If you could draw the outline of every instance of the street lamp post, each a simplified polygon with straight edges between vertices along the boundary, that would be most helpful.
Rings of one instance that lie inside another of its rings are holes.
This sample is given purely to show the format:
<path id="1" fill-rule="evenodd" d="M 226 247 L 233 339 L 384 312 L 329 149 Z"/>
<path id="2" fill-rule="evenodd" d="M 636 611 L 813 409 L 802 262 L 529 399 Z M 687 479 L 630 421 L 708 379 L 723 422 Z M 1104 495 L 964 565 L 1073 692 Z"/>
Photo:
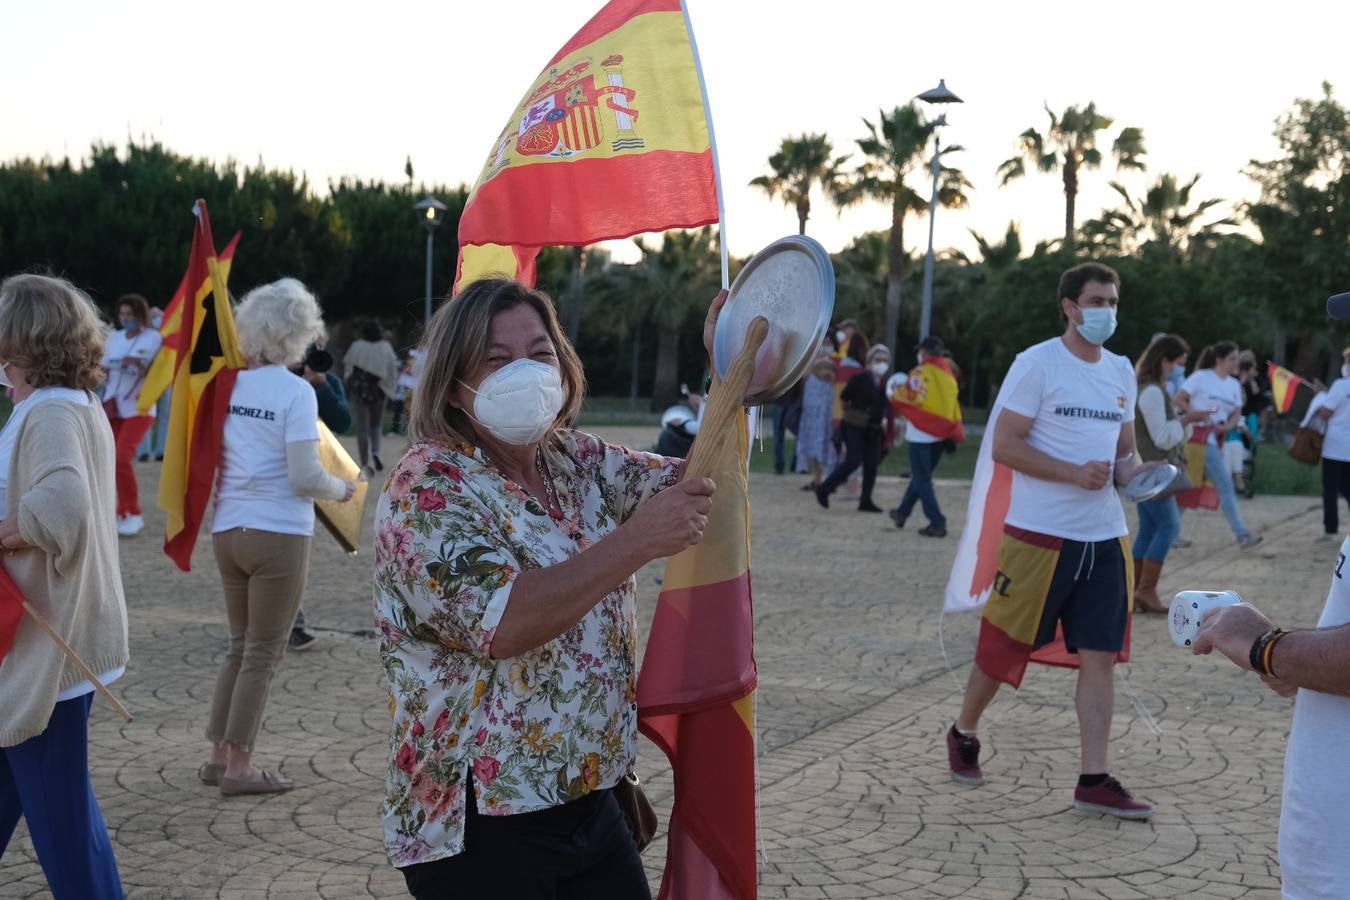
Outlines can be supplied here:
<path id="1" fill-rule="evenodd" d="M 421 222 L 426 231 L 425 303 L 424 312 L 424 324 L 429 323 L 432 316 L 433 274 L 433 249 L 434 231 L 441 223 L 447 209 L 447 205 L 432 197 L 426 196 L 413 207 L 419 212 Z"/>
<path id="2" fill-rule="evenodd" d="M 919 340 L 929 336 L 931 323 L 934 259 L 933 245 L 934 241 L 935 214 L 938 197 L 941 166 L 940 157 L 941 153 L 940 138 L 936 130 L 947 123 L 945 113 L 935 119 L 935 145 L 931 164 L 932 176 L 932 186 L 929 208 L 929 223 L 927 253 L 925 258 Z M 944 80 L 940 79 L 939 85 L 935 88 L 918 95 L 917 99 L 932 104 L 962 103 L 961 99 L 947 88 Z"/>

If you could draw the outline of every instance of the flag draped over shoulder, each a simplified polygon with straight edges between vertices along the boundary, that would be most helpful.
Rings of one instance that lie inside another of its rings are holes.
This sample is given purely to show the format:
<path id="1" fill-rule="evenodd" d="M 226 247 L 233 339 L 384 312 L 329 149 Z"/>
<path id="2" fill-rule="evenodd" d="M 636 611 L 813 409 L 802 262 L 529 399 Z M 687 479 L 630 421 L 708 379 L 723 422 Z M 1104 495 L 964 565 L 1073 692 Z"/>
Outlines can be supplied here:
<path id="1" fill-rule="evenodd" d="M 1290 412 L 1294 404 L 1297 391 L 1299 387 L 1305 384 L 1304 380 L 1289 370 L 1272 363 L 1268 363 L 1268 374 L 1272 391 L 1272 397 L 1276 411 L 1281 414 Z"/>
<path id="2" fill-rule="evenodd" d="M 738 440 L 727 440 L 710 476 L 718 486 L 702 542 L 669 559 L 638 682 L 639 729 L 666 753 L 674 770 L 675 800 L 667 836 L 667 860 L 660 893 L 661 900 L 752 900 L 757 896 L 754 695 L 757 678 L 753 653 L 750 562 L 750 523 L 747 480 L 749 441 L 746 416 L 738 416 Z"/>
<path id="3" fill-rule="evenodd" d="M 1014 489 L 1013 469 L 993 461 L 994 434 L 1007 397 L 1012 395 L 1019 382 L 1010 378 L 1003 385 L 991 410 L 983 436 L 972 482 L 966 521 L 945 591 L 943 613 L 977 609 L 987 606 L 995 586 L 1000 567 L 999 554 L 1008 533 L 1006 518 L 1012 504 Z M 986 616 L 981 625 L 982 630 L 993 629 L 1000 633 L 988 645 L 1009 649 L 1019 645 L 1029 649 L 1034 641 L 1040 613 L 1033 616 L 1019 613 L 1010 617 L 1001 611 L 997 617 Z M 1051 666 L 1078 667 L 1078 656 L 1068 651 L 1060 628 L 1054 641 L 1030 654 L 1030 661 Z M 1038 546 L 1046 536 L 1012 529 L 1012 537 L 1019 540 L 1033 552 L 1052 548 Z M 1127 620 L 1126 637 L 1117 661 L 1129 662 L 1130 628 Z M 1127 594 L 1133 596 L 1133 579 L 1127 568 Z M 1024 377 L 1031 369 L 1021 369 Z"/>
<path id="4" fill-rule="evenodd" d="M 459 222 L 460 253 L 455 289 L 488 275 L 504 274 L 533 285 L 535 256 L 544 245 L 582 245 L 652 231 L 702 226 L 719 220 L 714 167 L 703 86 L 682 0 L 614 0 L 605 6 L 548 61 L 504 126 L 467 201 Z"/>
<path id="5" fill-rule="evenodd" d="M 138 410 L 143 415 L 148 414 L 173 382 L 176 373 L 178 353 L 183 343 L 183 311 L 189 276 L 185 274 L 164 312 L 160 332 L 162 340 L 161 348 L 147 372 L 138 400 Z M 234 254 L 242 233 L 237 232 L 218 257 L 223 279 L 228 280 Z"/>
<path id="6" fill-rule="evenodd" d="M 245 364 L 238 343 L 223 268 L 215 250 L 205 202 L 198 200 L 194 210 L 197 219 L 184 287 L 179 346 L 174 365 L 173 392 L 158 504 L 168 515 L 164 550 L 183 571 L 189 570 L 192 552 L 211 492 L 220 456 L 224 420 L 237 373 Z"/>
<path id="7" fill-rule="evenodd" d="M 947 358 L 929 359 L 911 371 L 907 379 L 897 382 L 890 398 L 893 410 L 922 431 L 942 440 L 963 441 L 965 436 L 958 396 L 958 384 Z"/>

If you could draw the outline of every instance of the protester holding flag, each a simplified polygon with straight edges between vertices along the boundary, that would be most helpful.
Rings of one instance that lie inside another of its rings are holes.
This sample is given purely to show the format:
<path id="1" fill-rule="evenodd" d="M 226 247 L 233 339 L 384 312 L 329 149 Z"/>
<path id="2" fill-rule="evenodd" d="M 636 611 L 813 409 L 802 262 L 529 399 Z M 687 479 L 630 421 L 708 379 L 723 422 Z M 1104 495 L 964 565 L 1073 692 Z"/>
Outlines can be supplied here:
<path id="1" fill-rule="evenodd" d="M 946 519 L 938 503 L 933 484 L 933 473 L 945 449 L 965 439 L 958 396 L 958 383 L 950 362 L 944 354 L 945 346 L 941 338 L 931 335 L 924 338 L 916 349 L 918 365 L 906 375 L 897 373 L 888 384 L 887 392 L 895 412 L 906 418 L 905 439 L 908 445 L 911 475 L 909 485 L 898 507 L 889 513 L 898 528 L 903 528 L 916 503 L 920 503 L 929 524 L 917 533 L 927 537 L 946 537 Z"/>
<path id="2" fill-rule="evenodd" d="M 1073 806 L 1124 818 L 1149 818 L 1153 807 L 1134 798 L 1109 771 L 1109 742 L 1114 702 L 1114 664 L 1128 653 L 1131 594 L 1126 518 L 1112 482 L 1123 484 L 1158 463 L 1139 462 L 1135 450 L 1136 381 L 1129 360 L 1103 349 L 1115 330 L 1120 277 L 1108 266 L 1086 262 L 1064 272 L 1056 292 L 1065 332 L 1017 355 L 994 406 L 972 489 L 968 524 L 949 582 L 947 607 L 966 608 L 986 603 L 975 657 L 959 716 L 946 737 L 952 779 L 962 783 L 983 784 L 977 724 L 1003 682 L 1018 687 L 1030 660 L 1079 668 L 1076 702 L 1083 756 Z"/>
<path id="3" fill-rule="evenodd" d="M 699 541 L 711 506 L 712 481 L 696 477 L 675 485 L 683 462 L 610 445 L 569 427 L 584 399 L 584 370 L 557 320 L 551 299 L 514 281 L 486 279 L 474 282 L 435 313 L 422 344 L 426 362 L 412 410 L 409 449 L 395 468 L 378 505 L 375 569 L 375 612 L 394 719 L 384 817 L 386 849 L 416 898 L 565 896 L 647 898 L 646 878 L 632 837 L 611 789 L 633 768 L 637 748 L 635 571 Z M 708 348 L 725 291 L 713 302 L 704 326 Z"/>
<path id="4" fill-rule="evenodd" d="M 313 498 L 344 500 L 351 498 L 356 485 L 324 472 L 319 460 L 318 409 L 314 389 L 288 369 L 304 360 L 308 346 L 324 332 L 319 306 L 307 288 L 295 279 L 287 278 L 250 290 L 234 315 L 239 348 L 249 367 L 236 375 L 223 426 L 213 532 L 215 559 L 223 581 L 231 644 L 217 681 L 206 736 L 212 743 L 211 759 L 198 773 L 205 784 L 219 785 L 223 796 L 277 793 L 293 787 L 289 778 L 253 766 L 252 757 L 271 682 L 285 652 L 305 587 L 315 518 Z"/>
<path id="5" fill-rule="evenodd" d="M 104 406 L 111 424 L 116 445 L 117 527 L 120 536 L 135 536 L 144 529 L 134 465 L 138 446 L 155 420 L 155 406 L 143 413 L 138 410 L 138 401 L 149 367 L 160 350 L 161 337 L 158 331 L 147 327 L 150 315 L 148 302 L 138 294 L 129 294 L 119 298 L 117 310 L 120 329 L 109 335 L 102 363 L 107 372 Z"/>
<path id="6" fill-rule="evenodd" d="M 1193 410 L 1206 410 L 1212 413 L 1208 429 L 1197 428 L 1195 434 L 1197 441 L 1203 436 L 1205 441 L 1204 475 L 1217 491 L 1219 504 L 1241 548 L 1248 549 L 1260 544 L 1263 537 L 1250 531 L 1238 507 L 1236 489 L 1230 470 L 1219 444 L 1241 420 L 1244 400 L 1241 386 L 1235 376 L 1239 365 L 1239 348 L 1232 341 L 1221 341 L 1202 350 L 1194 372 L 1185 382 L 1174 399 L 1178 408 L 1186 415 Z"/>
<path id="7" fill-rule="evenodd" d="M 120 900 L 123 895 L 113 850 L 89 776 L 87 724 L 95 687 L 63 654 L 62 648 L 23 611 L 25 598 L 107 684 L 121 676 L 128 661 L 127 623 L 115 527 L 114 438 L 93 391 L 103 380 L 104 329 L 89 299 L 66 280 L 23 274 L 0 282 L 0 385 L 13 386 L 17 403 L 0 436 L 0 542 L 4 568 L 19 592 L 0 590 L 0 856 L 4 851 L 21 816 L 26 819 L 31 840 L 55 900 Z"/>
<path id="8" fill-rule="evenodd" d="M 1335 540 L 1339 535 L 1338 502 L 1343 497 L 1350 503 L 1350 348 L 1346 348 L 1342 355 L 1341 376 L 1329 386 L 1321 405 L 1314 415 L 1326 424 L 1322 449 L 1322 491 L 1324 522 L 1324 541 Z"/>

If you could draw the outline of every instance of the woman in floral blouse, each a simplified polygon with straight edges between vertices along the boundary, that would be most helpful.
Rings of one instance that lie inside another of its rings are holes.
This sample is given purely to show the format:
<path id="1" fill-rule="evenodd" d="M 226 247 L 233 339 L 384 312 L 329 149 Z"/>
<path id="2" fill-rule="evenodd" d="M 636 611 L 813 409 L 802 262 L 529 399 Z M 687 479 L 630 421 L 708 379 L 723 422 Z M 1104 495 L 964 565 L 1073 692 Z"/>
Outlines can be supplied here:
<path id="1" fill-rule="evenodd" d="M 388 784 L 382 810 L 387 851 L 416 898 L 646 898 L 650 896 L 636 847 L 611 790 L 634 763 L 636 748 L 635 571 L 701 540 L 714 486 L 707 478 L 677 483 L 680 461 L 619 448 L 568 427 L 584 399 L 584 378 L 579 358 L 562 333 L 549 298 L 510 280 L 477 281 L 436 312 L 422 346 L 426 360 L 410 423 L 411 445 L 387 483 L 378 509 L 375 568 L 375 610 L 393 723 Z M 708 345 L 724 294 L 718 294 L 704 324 Z"/>

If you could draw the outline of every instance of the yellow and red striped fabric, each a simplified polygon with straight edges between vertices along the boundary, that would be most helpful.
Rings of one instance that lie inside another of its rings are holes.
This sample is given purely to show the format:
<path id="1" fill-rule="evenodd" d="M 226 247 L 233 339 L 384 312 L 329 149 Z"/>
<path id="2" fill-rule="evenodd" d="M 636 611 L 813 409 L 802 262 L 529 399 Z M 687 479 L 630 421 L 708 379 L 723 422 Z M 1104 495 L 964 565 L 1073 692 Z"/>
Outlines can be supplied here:
<path id="1" fill-rule="evenodd" d="M 1191 509 L 1199 508 L 1214 510 L 1219 508 L 1219 497 L 1216 486 L 1207 479 L 1205 472 L 1206 451 L 1210 429 L 1206 427 L 1196 426 L 1184 448 L 1188 476 L 1193 487 L 1187 490 L 1178 492 L 1175 496 L 1178 505 L 1182 508 Z"/>
<path id="2" fill-rule="evenodd" d="M 1298 388 L 1305 383 L 1303 379 L 1291 371 L 1272 363 L 1268 363 L 1268 374 L 1271 385 L 1273 402 L 1277 412 L 1282 413 L 1288 413 L 1293 406 Z"/>
<path id="3" fill-rule="evenodd" d="M 701 81 L 683 3 L 679 0 L 612 0 L 549 60 L 501 131 L 464 208 L 459 224 L 460 254 L 455 289 L 488 275 L 502 274 L 533 284 L 533 258 L 544 245 L 581 245 L 653 231 L 700 226 L 718 221 L 713 156 Z"/>
<path id="4" fill-rule="evenodd" d="M 667 835 L 667 860 L 660 893 L 661 900 L 753 900 L 757 896 L 754 693 L 757 678 L 753 647 L 748 478 L 749 435 L 746 417 L 740 417 L 738 441 L 728 441 L 710 476 L 718 486 L 702 542 L 669 559 L 657 604 L 637 688 L 639 729 L 668 755 L 674 771 L 675 801 Z"/>
<path id="5" fill-rule="evenodd" d="M 164 312 L 160 332 L 163 342 L 160 350 L 149 368 L 138 399 L 138 409 L 142 415 L 146 415 L 172 383 L 175 375 L 178 352 L 182 345 L 183 335 L 182 327 L 184 300 L 187 293 L 188 277 L 186 272 Z M 223 277 L 227 280 L 241 233 L 237 231 L 225 249 L 219 254 L 218 259 Z"/>
<path id="6" fill-rule="evenodd" d="M 906 380 L 897 384 L 891 398 L 892 409 L 924 432 L 940 439 L 962 442 L 965 436 L 958 394 L 958 384 L 947 359 L 939 357 L 927 360 L 912 370 Z"/>
<path id="7" fill-rule="evenodd" d="M 1029 661 L 1064 667 L 1078 667 L 1077 655 L 1069 653 L 1063 639 L 1062 628 L 1058 629 L 1055 641 L 1039 650 L 1033 649 L 1044 613 L 1047 598 L 1063 546 L 1063 539 L 1005 525 L 1001 544 L 997 553 L 999 577 L 985 604 L 977 646 L 976 663 L 986 675 L 1015 687 L 1019 687 Z M 1127 618 L 1125 642 L 1117 658 L 1119 662 L 1129 662 L 1131 620 Z M 1126 566 L 1127 594 L 1133 607 L 1133 572 Z M 1129 537 L 1120 539 L 1126 560 L 1131 556 Z"/>
<path id="8" fill-rule="evenodd" d="M 835 359 L 834 382 L 834 395 L 832 419 L 833 425 L 837 429 L 842 419 L 843 411 L 842 392 L 850 379 L 864 370 L 862 365 L 847 357 L 839 357 Z"/>
<path id="9" fill-rule="evenodd" d="M 188 571 L 196 539 L 210 497 L 220 457 L 224 419 L 238 371 L 246 365 L 239 347 L 229 300 L 225 272 L 215 250 L 205 201 L 198 200 L 195 209 L 197 216 L 188 268 L 184 280 L 186 301 L 182 306 L 180 340 L 186 351 L 175 354 L 173 390 L 158 503 L 167 514 L 165 553 L 184 571 Z"/>

